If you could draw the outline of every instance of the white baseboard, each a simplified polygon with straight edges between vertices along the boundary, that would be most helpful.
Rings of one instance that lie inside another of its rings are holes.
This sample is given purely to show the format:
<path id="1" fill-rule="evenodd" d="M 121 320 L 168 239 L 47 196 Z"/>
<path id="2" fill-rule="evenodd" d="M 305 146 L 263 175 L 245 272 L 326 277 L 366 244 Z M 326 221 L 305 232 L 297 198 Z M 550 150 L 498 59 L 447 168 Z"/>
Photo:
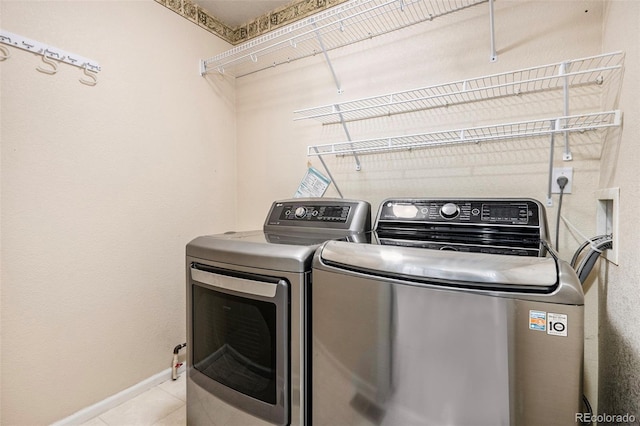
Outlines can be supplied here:
<path id="1" fill-rule="evenodd" d="M 166 381 L 171 379 L 171 368 L 168 368 L 128 388 L 97 403 L 80 410 L 73 414 L 61 420 L 51 424 L 50 426 L 73 426 L 82 424 L 129 400 L 154 387 Z M 183 374 L 185 370 L 185 364 L 178 369 L 179 374 Z"/>

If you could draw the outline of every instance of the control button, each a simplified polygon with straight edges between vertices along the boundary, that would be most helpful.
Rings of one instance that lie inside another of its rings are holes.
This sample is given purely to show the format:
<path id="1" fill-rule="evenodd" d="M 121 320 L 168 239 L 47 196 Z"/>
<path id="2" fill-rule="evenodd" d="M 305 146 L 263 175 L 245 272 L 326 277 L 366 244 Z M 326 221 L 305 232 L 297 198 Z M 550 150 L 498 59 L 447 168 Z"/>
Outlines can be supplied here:
<path id="1" fill-rule="evenodd" d="M 471 214 L 474 216 L 478 216 L 480 214 L 480 210 L 478 208 L 474 208 L 473 210 L 472 208 Z"/>
<path id="2" fill-rule="evenodd" d="M 315 209 L 312 213 L 312 216 L 318 216 L 319 212 L 316 210 Z"/>
<path id="3" fill-rule="evenodd" d="M 440 214 L 443 218 L 448 219 L 452 219 L 458 216 L 460 212 L 459 208 L 456 204 L 452 203 L 445 203 L 440 210 Z"/>
<path id="4" fill-rule="evenodd" d="M 295 217 L 298 218 L 303 218 L 306 216 L 307 210 L 305 207 L 297 207 L 295 211 Z"/>

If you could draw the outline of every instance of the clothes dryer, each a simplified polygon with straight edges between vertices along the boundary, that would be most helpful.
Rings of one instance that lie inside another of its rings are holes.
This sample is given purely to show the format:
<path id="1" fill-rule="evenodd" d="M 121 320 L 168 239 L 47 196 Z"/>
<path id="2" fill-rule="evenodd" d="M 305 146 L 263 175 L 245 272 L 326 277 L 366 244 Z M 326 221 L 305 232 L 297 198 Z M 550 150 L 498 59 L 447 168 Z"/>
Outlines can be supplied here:
<path id="1" fill-rule="evenodd" d="M 236 232 L 198 237 L 186 246 L 187 344 L 187 421 L 189 425 L 213 425 L 238 426 L 268 424 L 287 425 L 307 424 L 307 387 L 309 357 L 307 334 L 308 321 L 307 294 L 310 281 L 312 256 L 319 245 L 327 240 L 364 241 L 371 226 L 370 205 L 362 200 L 322 199 L 294 199 L 274 202 L 265 220 L 263 229 L 258 231 Z"/>

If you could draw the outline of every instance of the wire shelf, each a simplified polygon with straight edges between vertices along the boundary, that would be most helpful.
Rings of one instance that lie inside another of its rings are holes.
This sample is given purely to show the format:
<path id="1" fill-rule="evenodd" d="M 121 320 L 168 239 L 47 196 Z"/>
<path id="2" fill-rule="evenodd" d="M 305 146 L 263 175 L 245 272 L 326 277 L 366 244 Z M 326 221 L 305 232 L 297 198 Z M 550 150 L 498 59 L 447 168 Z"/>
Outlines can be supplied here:
<path id="1" fill-rule="evenodd" d="M 214 71 L 239 77 L 268 68 L 331 50 L 455 12 L 473 6 L 488 2 L 488 0 L 351 0 L 332 8 L 266 34 L 201 62 L 201 75 Z"/>
<path id="2" fill-rule="evenodd" d="M 622 70 L 624 59 L 624 52 L 615 52 L 584 58 L 465 80 L 382 95 L 351 101 L 294 111 L 295 120 L 314 119 L 326 124 L 333 124 L 412 112 L 442 107 L 450 105 L 516 95 L 588 85 L 600 85 L 613 74 Z"/>
<path id="3" fill-rule="evenodd" d="M 531 137 L 536 137 L 554 134 L 563 134 L 567 132 L 581 132 L 620 126 L 621 122 L 621 114 L 619 110 L 610 111 L 510 123 L 425 133 L 385 138 L 371 139 L 310 146 L 307 150 L 307 156 L 342 155 L 348 155 L 356 153 L 369 153 L 415 149 L 446 145 Z"/>

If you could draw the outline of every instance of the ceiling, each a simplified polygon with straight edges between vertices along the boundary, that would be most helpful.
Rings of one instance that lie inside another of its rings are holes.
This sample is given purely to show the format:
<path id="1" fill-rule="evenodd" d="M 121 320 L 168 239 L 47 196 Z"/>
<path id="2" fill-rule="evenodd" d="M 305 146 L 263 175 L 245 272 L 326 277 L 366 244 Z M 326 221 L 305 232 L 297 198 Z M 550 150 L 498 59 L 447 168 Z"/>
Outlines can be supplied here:
<path id="1" fill-rule="evenodd" d="M 195 0 L 199 6 L 231 28 L 236 28 L 253 20 L 260 16 L 279 8 L 291 2 L 291 0 Z"/>

